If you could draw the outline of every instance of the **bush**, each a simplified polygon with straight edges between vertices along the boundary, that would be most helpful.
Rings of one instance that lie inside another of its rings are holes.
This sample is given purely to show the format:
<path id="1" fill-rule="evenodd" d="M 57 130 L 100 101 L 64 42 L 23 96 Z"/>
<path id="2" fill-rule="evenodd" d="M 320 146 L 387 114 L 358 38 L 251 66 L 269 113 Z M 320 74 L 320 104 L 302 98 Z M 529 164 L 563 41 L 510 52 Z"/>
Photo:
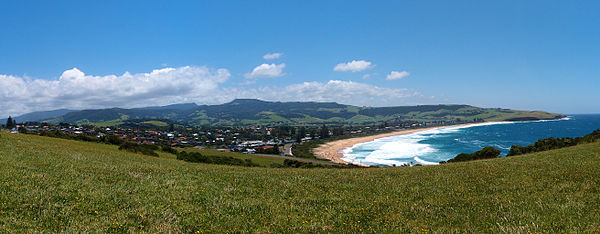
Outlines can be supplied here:
<path id="1" fill-rule="evenodd" d="M 471 154 L 462 153 L 458 155 L 454 158 L 447 161 L 448 162 L 457 162 L 466 161 L 477 160 L 482 159 L 497 158 L 501 152 L 501 151 L 492 147 L 486 147 L 481 150 L 473 153 Z"/>
<path id="2" fill-rule="evenodd" d="M 141 153 L 145 155 L 154 156 L 160 156 L 153 150 L 158 150 L 158 146 L 154 145 L 143 144 L 139 144 L 130 142 L 125 142 L 119 146 L 119 150 L 125 150 L 131 152 L 137 153 Z"/>
<path id="3" fill-rule="evenodd" d="M 109 136 L 104 136 L 102 140 L 103 140 L 104 143 L 109 144 L 116 145 L 120 145 L 124 143 L 126 141 L 114 135 L 107 135 Z"/>
<path id="4" fill-rule="evenodd" d="M 285 158 L 283 167 L 300 168 L 308 168 L 321 167 L 320 165 L 316 165 L 312 163 L 308 162 L 304 162 L 295 160 L 286 159 Z"/>
<path id="5" fill-rule="evenodd" d="M 236 158 L 231 157 L 213 156 L 205 156 L 198 152 L 190 152 L 182 151 L 177 154 L 177 159 L 189 162 L 197 163 L 201 163 L 220 164 L 227 165 L 250 166 L 259 166 L 253 163 L 249 158 L 244 160 Z"/>
<path id="6" fill-rule="evenodd" d="M 178 151 L 170 146 L 166 145 L 162 145 L 164 146 L 161 146 L 161 151 L 177 155 Z"/>
<path id="7" fill-rule="evenodd" d="M 189 153 L 185 151 L 182 151 L 177 154 L 177 159 L 189 162 L 199 162 L 208 163 L 210 162 L 208 158 L 200 153 L 196 152 Z"/>

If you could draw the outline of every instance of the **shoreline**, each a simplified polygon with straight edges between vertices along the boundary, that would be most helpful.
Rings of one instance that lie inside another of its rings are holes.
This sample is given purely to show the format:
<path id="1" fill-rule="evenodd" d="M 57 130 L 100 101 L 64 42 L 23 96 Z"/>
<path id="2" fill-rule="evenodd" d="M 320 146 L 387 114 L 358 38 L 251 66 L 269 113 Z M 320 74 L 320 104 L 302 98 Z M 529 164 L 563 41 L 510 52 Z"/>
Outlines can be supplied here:
<path id="1" fill-rule="evenodd" d="M 344 164 L 351 164 L 364 167 L 368 167 L 369 166 L 360 164 L 356 163 L 353 163 L 343 160 L 344 156 L 343 150 L 352 147 L 357 144 L 373 141 L 380 138 L 409 134 L 441 128 L 454 127 L 476 125 L 489 123 L 491 122 L 481 122 L 479 123 L 471 123 L 440 126 L 422 128 L 401 130 L 369 136 L 357 137 L 339 140 L 334 141 L 319 145 L 317 148 L 313 149 L 313 152 L 317 158 L 322 159 L 326 159 L 331 161 L 335 163 Z"/>

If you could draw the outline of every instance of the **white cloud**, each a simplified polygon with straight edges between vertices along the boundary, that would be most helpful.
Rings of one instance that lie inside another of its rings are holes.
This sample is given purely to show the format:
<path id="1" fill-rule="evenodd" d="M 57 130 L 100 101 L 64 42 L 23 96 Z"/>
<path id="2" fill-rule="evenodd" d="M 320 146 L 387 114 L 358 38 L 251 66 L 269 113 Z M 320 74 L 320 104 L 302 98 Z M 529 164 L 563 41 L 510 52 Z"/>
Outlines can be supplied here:
<path id="1" fill-rule="evenodd" d="M 263 100 L 278 101 L 306 101 L 335 102 L 363 106 L 378 106 L 407 104 L 413 98 L 421 98 L 424 96 L 417 92 L 405 89 L 389 88 L 385 88 L 363 83 L 349 81 L 331 80 L 327 82 L 306 82 L 280 87 L 264 87 L 253 89 L 235 89 L 230 92 L 235 94 L 234 98 L 258 98 Z"/>
<path id="2" fill-rule="evenodd" d="M 251 73 L 246 73 L 243 77 L 250 78 L 266 78 L 279 77 L 284 75 L 286 74 L 282 72 L 286 65 L 283 63 L 281 64 L 262 64 L 254 68 Z"/>
<path id="3" fill-rule="evenodd" d="M 276 59 L 280 58 L 283 54 L 284 53 L 267 53 L 269 54 L 265 54 L 263 57 L 263 58 L 268 60 L 272 59 Z"/>
<path id="4" fill-rule="evenodd" d="M 74 109 L 106 108 L 113 107 L 136 107 L 162 105 L 202 100 L 205 102 L 218 103 L 222 100 L 215 97 L 215 91 L 221 83 L 226 82 L 230 76 L 228 69 L 211 69 L 204 67 L 187 66 L 176 68 L 165 68 L 146 73 L 131 74 L 127 72 L 121 75 L 94 76 L 86 74 L 76 68 L 64 71 L 58 80 L 31 79 L 6 75 L 0 75 L 0 100 L 11 100 L 0 102 L 0 116 L 17 115 L 33 111 L 50 110 L 63 108 Z"/>
<path id="5" fill-rule="evenodd" d="M 390 88 L 350 81 L 331 80 L 327 82 L 306 82 L 281 86 L 268 86 L 256 88 L 240 87 L 220 87 L 230 79 L 230 72 L 226 69 L 213 69 L 202 66 L 187 66 L 175 68 L 164 68 L 145 73 L 98 76 L 88 75 L 76 68 L 64 71 L 60 78 L 55 80 L 34 79 L 7 75 L 0 75 L 0 100 L 7 100 L 0 103 L 0 117 L 14 116 L 35 111 L 52 110 L 64 108 L 71 109 L 90 109 L 120 107 L 126 108 L 165 105 L 178 103 L 193 102 L 200 104 L 219 104 L 231 101 L 236 98 L 255 98 L 272 101 L 323 101 L 365 106 L 405 105 L 432 101 L 417 92 L 400 88 Z"/>
<path id="6" fill-rule="evenodd" d="M 368 74 L 364 74 L 362 77 L 362 79 L 366 80 L 369 79 L 374 76 L 378 74 L 376 73 L 370 73 Z"/>
<path id="7" fill-rule="evenodd" d="M 410 75 L 410 73 L 406 71 L 402 71 L 400 72 L 396 71 L 392 71 L 391 73 L 387 75 L 386 80 L 395 80 L 404 78 Z"/>
<path id="8" fill-rule="evenodd" d="M 336 71 L 342 71 L 346 72 L 347 71 L 356 72 L 360 72 L 368 69 L 372 69 L 375 65 L 370 62 L 363 60 L 353 60 L 353 61 L 345 63 L 340 63 L 335 66 L 333 70 Z"/>

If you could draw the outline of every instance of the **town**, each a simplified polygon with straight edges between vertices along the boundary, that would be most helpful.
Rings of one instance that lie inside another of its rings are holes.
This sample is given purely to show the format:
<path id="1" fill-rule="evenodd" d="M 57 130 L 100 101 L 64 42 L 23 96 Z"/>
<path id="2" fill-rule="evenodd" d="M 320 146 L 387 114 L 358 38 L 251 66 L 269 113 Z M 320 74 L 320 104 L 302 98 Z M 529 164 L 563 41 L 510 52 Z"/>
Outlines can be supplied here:
<path id="1" fill-rule="evenodd" d="M 49 136 L 49 133 L 58 133 L 72 136 L 93 137 L 99 138 L 105 136 L 113 135 L 127 141 L 142 144 L 168 146 L 181 148 L 188 147 L 245 153 L 278 154 L 292 155 L 290 148 L 284 146 L 321 139 L 336 138 L 360 135 L 365 135 L 388 132 L 405 129 L 455 124 L 459 121 L 434 121 L 430 122 L 402 121 L 387 122 L 369 125 L 349 126 L 329 126 L 325 125 L 317 126 L 261 126 L 237 127 L 200 127 L 183 125 L 172 122 L 166 126 L 159 126 L 144 124 L 140 121 L 135 124 L 129 124 L 122 126 L 116 126 L 104 127 L 86 124 L 81 125 L 65 123 L 55 125 L 45 122 L 33 122 L 19 123 L 10 116 L 3 127 L 14 133 L 35 134 Z"/>

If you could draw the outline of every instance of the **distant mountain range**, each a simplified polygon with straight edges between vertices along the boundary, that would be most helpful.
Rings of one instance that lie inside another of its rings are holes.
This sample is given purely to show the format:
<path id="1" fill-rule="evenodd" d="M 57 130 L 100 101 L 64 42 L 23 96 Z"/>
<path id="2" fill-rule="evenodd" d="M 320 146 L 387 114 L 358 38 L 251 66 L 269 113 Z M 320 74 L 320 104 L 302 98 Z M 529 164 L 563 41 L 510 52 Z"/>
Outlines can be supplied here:
<path id="1" fill-rule="evenodd" d="M 20 123 L 24 122 L 37 121 L 51 119 L 59 117 L 64 115 L 68 113 L 77 111 L 78 110 L 60 109 L 59 110 L 45 111 L 33 112 L 21 115 L 13 118 L 19 122 Z M 0 124 L 2 124 L 6 123 L 6 118 L 2 119 L 0 119 Z"/>
<path id="2" fill-rule="evenodd" d="M 232 126 L 326 124 L 366 124 L 394 120 L 438 121 L 482 119 L 488 121 L 515 120 L 531 120 L 552 119 L 564 117 L 565 115 L 540 111 L 523 111 L 494 108 L 482 108 L 465 105 L 428 105 L 384 107 L 361 107 L 330 102 L 271 102 L 252 99 L 237 99 L 228 103 L 217 105 L 198 105 L 191 103 L 128 109 L 118 108 L 87 110 L 62 110 L 35 112 L 15 117 L 18 122 L 35 121 L 45 121 L 56 124 L 62 122 L 82 124 L 92 124 L 106 126 L 111 126 L 125 123 L 129 120 L 142 119 L 164 119 L 191 125 Z"/>

